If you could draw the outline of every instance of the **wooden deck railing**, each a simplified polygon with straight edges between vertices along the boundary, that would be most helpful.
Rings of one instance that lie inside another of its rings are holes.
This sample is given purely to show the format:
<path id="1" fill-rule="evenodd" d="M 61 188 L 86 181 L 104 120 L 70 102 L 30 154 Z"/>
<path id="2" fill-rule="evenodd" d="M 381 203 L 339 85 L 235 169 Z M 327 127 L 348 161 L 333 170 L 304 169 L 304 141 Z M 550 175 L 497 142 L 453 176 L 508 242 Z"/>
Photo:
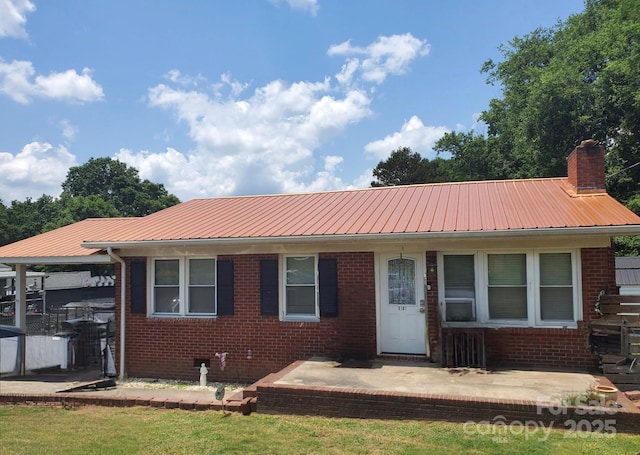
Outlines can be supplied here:
<path id="1" fill-rule="evenodd" d="M 640 357 L 640 295 L 619 295 L 600 293 L 596 305 L 596 311 L 602 318 L 592 320 L 590 325 L 592 337 L 592 346 L 596 344 L 596 352 L 600 354 L 616 354 L 626 357 Z M 601 346 L 597 346 L 599 340 Z"/>

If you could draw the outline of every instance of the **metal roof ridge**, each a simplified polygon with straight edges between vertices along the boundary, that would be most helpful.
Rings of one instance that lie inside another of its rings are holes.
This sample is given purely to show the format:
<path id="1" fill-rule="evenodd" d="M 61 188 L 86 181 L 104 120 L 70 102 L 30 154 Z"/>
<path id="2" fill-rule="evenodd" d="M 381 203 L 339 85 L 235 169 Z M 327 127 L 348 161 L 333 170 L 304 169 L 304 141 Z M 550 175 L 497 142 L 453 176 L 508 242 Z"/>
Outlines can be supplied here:
<path id="1" fill-rule="evenodd" d="M 562 180 L 567 181 L 569 177 L 538 177 L 534 178 L 506 179 L 474 180 L 462 181 L 440 182 L 421 183 L 402 185 L 394 185 L 374 187 L 358 188 L 351 188 L 327 190 L 320 190 L 303 192 L 260 194 L 234 195 L 221 196 L 201 197 L 193 198 L 176 205 L 179 205 L 199 201 L 234 199 L 266 198 L 277 197 L 288 197 L 318 195 L 336 193 L 379 191 L 395 189 L 423 187 L 428 187 L 460 185 L 472 185 L 492 183 L 521 182 L 544 181 Z"/>

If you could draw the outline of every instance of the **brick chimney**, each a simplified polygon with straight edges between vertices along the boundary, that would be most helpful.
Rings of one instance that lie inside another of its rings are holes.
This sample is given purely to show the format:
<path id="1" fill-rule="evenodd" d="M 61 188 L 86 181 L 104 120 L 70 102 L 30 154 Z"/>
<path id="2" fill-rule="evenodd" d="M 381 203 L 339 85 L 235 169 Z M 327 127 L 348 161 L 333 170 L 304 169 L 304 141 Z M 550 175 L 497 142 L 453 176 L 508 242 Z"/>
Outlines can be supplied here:
<path id="1" fill-rule="evenodd" d="M 597 141 L 591 139 L 582 141 L 580 145 L 575 148 L 567 158 L 568 164 L 568 180 L 578 194 L 599 193 L 606 192 L 605 183 L 605 171 L 604 156 L 605 150 L 603 146 L 599 145 Z"/>

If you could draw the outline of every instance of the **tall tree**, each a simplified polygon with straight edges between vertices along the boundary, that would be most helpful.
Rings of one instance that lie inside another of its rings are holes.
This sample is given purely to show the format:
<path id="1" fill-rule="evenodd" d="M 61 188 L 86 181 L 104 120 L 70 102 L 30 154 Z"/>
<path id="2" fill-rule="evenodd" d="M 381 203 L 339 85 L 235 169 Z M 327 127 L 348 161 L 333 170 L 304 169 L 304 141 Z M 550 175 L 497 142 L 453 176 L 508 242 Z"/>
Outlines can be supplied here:
<path id="1" fill-rule="evenodd" d="M 39 234 L 45 231 L 45 226 L 49 221 L 59 219 L 60 208 L 53 196 L 43 195 L 35 201 L 29 198 L 22 202 L 14 200 L 6 210 L 7 217 L 12 221 L 7 226 L 4 237 L 6 243 L 17 241 Z"/>
<path id="2" fill-rule="evenodd" d="M 502 84 L 503 98 L 491 100 L 489 109 L 480 116 L 488 125 L 489 136 L 497 150 L 511 162 L 515 177 L 553 176 L 565 174 L 567 153 L 583 139 L 595 138 L 608 148 L 606 159 L 608 176 L 606 181 L 608 192 L 640 215 L 640 75 L 640 3 L 636 0 L 586 0 L 584 12 L 571 16 L 566 22 L 549 29 L 538 29 L 522 38 L 515 38 L 506 46 L 501 47 L 504 60 L 498 63 L 488 60 L 483 67 L 489 82 Z M 640 255 L 640 238 L 615 238 L 618 253 L 626 255 Z"/>
<path id="3" fill-rule="evenodd" d="M 498 179 L 510 178 L 512 172 L 510 163 L 506 161 L 504 156 L 496 151 L 491 145 L 493 141 L 471 131 L 467 133 L 463 132 L 453 132 L 447 133 L 437 141 L 434 147 L 438 154 L 449 153 L 451 157 L 449 163 L 449 180 L 454 181 L 464 181 Z"/>
<path id="4" fill-rule="evenodd" d="M 6 244 L 10 242 L 9 231 L 9 224 L 7 211 L 7 207 L 0 200 L 0 246 Z"/>
<path id="5" fill-rule="evenodd" d="M 109 218 L 121 216 L 112 204 L 95 195 L 74 197 L 64 194 L 57 200 L 58 210 L 57 217 L 48 220 L 43 227 L 43 231 L 47 231 L 61 227 L 88 218 Z"/>
<path id="6" fill-rule="evenodd" d="M 609 151 L 607 162 L 609 176 L 607 183 L 610 193 L 623 202 L 628 202 L 640 193 L 640 167 L 629 168 L 640 160 L 640 32 L 640 3 L 636 0 L 586 0 L 584 11 L 549 29 L 538 29 L 521 38 L 515 38 L 507 45 L 499 47 L 505 60 L 498 63 L 488 60 L 483 67 L 490 83 L 501 83 L 503 98 L 491 100 L 489 108 L 480 118 L 487 123 L 489 136 L 495 139 L 493 146 L 513 164 L 513 177 L 536 177 L 565 175 L 567 154 L 583 139 L 594 138 L 606 145 Z"/>
<path id="7" fill-rule="evenodd" d="M 449 180 L 449 174 L 447 162 L 439 157 L 431 161 L 421 157 L 419 153 L 413 151 L 408 147 L 400 147 L 392 152 L 387 161 L 382 161 L 373 169 L 373 174 L 376 179 L 370 183 L 372 187 L 404 185 L 423 183 L 428 183 L 441 182 Z"/>
<path id="8" fill-rule="evenodd" d="M 136 168 L 128 167 L 125 163 L 109 158 L 91 158 L 88 162 L 80 166 L 73 167 L 69 170 L 66 180 L 62 183 L 63 196 L 81 197 L 97 196 L 109 203 L 115 208 L 120 216 L 143 216 L 176 204 L 180 202 L 177 197 L 168 193 L 162 184 L 153 183 L 148 180 L 141 181 Z"/>

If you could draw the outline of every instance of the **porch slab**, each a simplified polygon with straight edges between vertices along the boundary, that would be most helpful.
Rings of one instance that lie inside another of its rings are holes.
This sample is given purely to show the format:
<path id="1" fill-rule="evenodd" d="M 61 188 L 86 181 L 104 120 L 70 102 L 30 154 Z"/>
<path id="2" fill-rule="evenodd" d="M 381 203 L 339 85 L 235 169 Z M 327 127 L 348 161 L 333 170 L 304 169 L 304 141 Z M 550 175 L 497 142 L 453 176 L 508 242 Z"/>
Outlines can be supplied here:
<path id="1" fill-rule="evenodd" d="M 612 386 L 606 378 L 581 372 L 514 370 L 483 371 L 474 369 L 444 369 L 429 363 L 385 361 L 376 361 L 368 365 L 344 365 L 330 360 L 314 359 L 306 361 L 298 361 L 281 371 L 256 383 L 257 412 L 271 414 L 322 415 L 331 417 L 428 420 L 441 420 L 470 423 L 481 422 L 505 425 L 528 425 L 532 422 L 549 428 L 570 429 L 572 423 L 578 422 L 594 429 L 606 419 L 614 424 L 616 432 L 638 433 L 640 429 L 640 411 L 621 391 L 613 404 L 598 400 L 585 403 L 585 395 L 593 385 Z"/>
<path id="2" fill-rule="evenodd" d="M 485 370 L 469 368 L 442 368 L 435 364 L 429 363 L 382 360 L 375 360 L 367 364 L 357 364 L 353 367 L 335 361 L 319 358 L 315 358 L 305 361 L 300 361 L 283 371 L 281 375 L 273 384 L 283 385 L 365 390 L 484 399 L 533 401 L 559 404 L 564 399 L 585 394 L 590 388 L 599 384 L 601 380 L 590 374 L 581 372 L 565 372 L 509 369 L 495 370 Z"/>

